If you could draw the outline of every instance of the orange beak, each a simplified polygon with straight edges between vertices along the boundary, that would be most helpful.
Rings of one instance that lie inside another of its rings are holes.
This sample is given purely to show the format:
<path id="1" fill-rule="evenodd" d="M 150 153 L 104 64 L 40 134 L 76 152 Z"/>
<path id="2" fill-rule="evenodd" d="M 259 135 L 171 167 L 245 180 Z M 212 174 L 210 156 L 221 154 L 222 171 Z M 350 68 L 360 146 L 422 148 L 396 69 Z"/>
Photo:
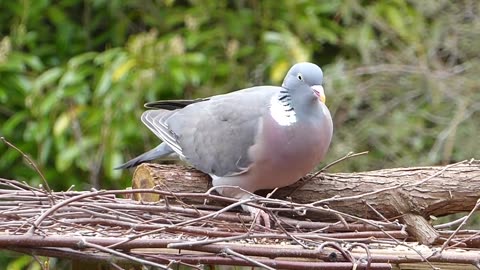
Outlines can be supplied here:
<path id="1" fill-rule="evenodd" d="M 321 102 L 325 103 L 326 101 L 326 97 L 324 91 L 324 89 L 322 85 L 313 85 L 311 87 L 315 94 L 320 100 Z"/>

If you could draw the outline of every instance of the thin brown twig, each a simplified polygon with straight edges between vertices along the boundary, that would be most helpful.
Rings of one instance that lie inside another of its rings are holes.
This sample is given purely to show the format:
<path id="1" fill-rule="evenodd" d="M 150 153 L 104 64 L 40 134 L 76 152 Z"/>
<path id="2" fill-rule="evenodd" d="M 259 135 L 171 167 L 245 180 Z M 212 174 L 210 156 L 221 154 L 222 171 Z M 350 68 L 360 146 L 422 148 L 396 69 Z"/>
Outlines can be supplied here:
<path id="1" fill-rule="evenodd" d="M 403 243 L 399 241 L 398 240 L 387 233 L 385 234 L 398 246 L 403 246 L 410 250 L 411 250 L 417 254 L 421 259 L 422 261 L 427 263 L 432 269 L 437 270 L 438 268 L 433 265 L 428 259 L 430 256 L 425 257 L 420 251 L 411 246 L 406 243 Z M 380 243 L 384 242 L 380 240 L 378 242 Z M 432 253 L 433 255 L 433 252 Z"/>
<path id="2" fill-rule="evenodd" d="M 42 270 L 48 270 L 48 266 L 45 266 L 37 255 L 33 254 L 31 256 L 40 266 Z"/>
<path id="3" fill-rule="evenodd" d="M 448 246 L 448 244 L 451 240 L 466 223 L 469 218 L 480 208 L 480 198 L 479 198 L 476 203 L 474 207 L 469 213 L 459 226 L 457 228 L 448 238 L 443 244 L 440 249 L 439 253 L 442 253 L 444 249 Z"/>
<path id="4" fill-rule="evenodd" d="M 30 165 L 31 165 L 41 178 L 45 186 L 46 190 L 48 193 L 52 193 L 52 191 L 49 186 L 47 181 L 43 174 L 38 167 L 34 161 L 26 154 L 20 149 L 13 144 L 9 142 L 6 138 L 2 136 L 0 139 L 1 140 L 7 145 L 22 155 L 22 157 L 26 159 L 29 164 Z"/>
<path id="5" fill-rule="evenodd" d="M 115 263 L 113 262 L 109 262 L 110 265 L 117 270 L 126 270 Z"/>
<path id="6" fill-rule="evenodd" d="M 443 173 L 449 169 L 456 166 L 469 162 L 469 160 L 465 160 L 445 166 L 439 171 L 425 178 L 420 180 L 417 182 L 410 184 L 403 185 L 406 187 L 418 186 L 426 182 Z"/>
<path id="7" fill-rule="evenodd" d="M 402 187 L 411 187 L 420 185 L 433 178 L 441 174 L 450 168 L 463 164 L 467 162 L 466 160 L 460 162 L 448 165 L 444 167 L 440 170 L 423 179 L 422 179 L 415 183 L 410 184 L 404 183 L 399 184 L 365 193 L 352 196 L 346 196 L 344 197 L 336 196 L 326 199 L 321 200 L 311 203 L 313 205 L 323 204 L 329 202 L 335 201 L 356 200 L 373 195 L 384 192 Z"/>
<path id="8" fill-rule="evenodd" d="M 290 196 L 307 184 L 310 181 L 321 173 L 325 171 L 329 168 L 347 159 L 363 155 L 368 154 L 368 150 L 363 152 L 358 153 L 350 152 L 345 155 L 345 156 L 330 163 L 325 166 L 313 174 L 311 175 L 302 182 L 301 185 L 297 186 L 289 195 Z"/>
<path id="9" fill-rule="evenodd" d="M 459 241 L 453 245 L 450 246 L 450 248 L 456 247 L 461 245 L 464 244 L 464 243 L 476 238 L 480 236 L 480 232 L 477 232 L 472 235 L 460 241 Z"/>
<path id="10" fill-rule="evenodd" d="M 229 248 L 225 248 L 224 250 L 223 248 L 223 253 L 240 258 L 253 264 L 259 267 L 261 267 L 270 270 L 275 270 L 275 269 L 271 267 L 257 261 L 249 257 L 234 251 Z"/>
<path id="11" fill-rule="evenodd" d="M 365 203 L 369 209 L 373 211 L 379 218 L 386 222 L 389 222 L 389 220 L 383 215 L 374 208 L 371 204 L 366 201 L 365 202 Z"/>
<path id="12" fill-rule="evenodd" d="M 365 155 L 369 153 L 369 151 L 365 151 L 357 153 L 351 152 L 347 153 L 345 156 L 330 163 L 325 166 L 317 172 L 317 174 L 312 177 L 312 178 L 319 174 L 320 172 L 324 172 L 325 171 L 329 168 L 339 163 L 348 159 L 363 155 Z"/>
<path id="13" fill-rule="evenodd" d="M 209 239 L 201 240 L 186 242 L 180 242 L 168 244 L 167 247 L 168 248 L 182 249 L 183 248 L 196 246 L 205 245 L 222 242 L 232 241 L 245 239 L 250 237 L 250 233 L 248 231 L 246 234 L 228 237 Z"/>
<path id="14" fill-rule="evenodd" d="M 204 270 L 204 268 L 199 265 L 195 265 L 191 264 L 178 260 L 174 260 L 164 257 L 166 256 L 160 256 L 156 255 L 154 256 L 150 255 L 145 257 L 151 257 L 160 258 L 165 261 L 170 261 L 168 265 L 168 267 L 171 267 L 173 265 L 177 265 L 176 269 L 178 270 L 178 265 L 182 265 L 188 267 L 189 269 Z"/>
<path id="15" fill-rule="evenodd" d="M 462 217 L 457 219 L 446 223 L 436 225 L 432 226 L 436 229 L 443 229 L 458 225 L 459 224 L 461 224 L 467 217 L 468 216 L 464 216 Z"/>
<path id="16" fill-rule="evenodd" d="M 282 226 L 280 221 L 276 215 L 273 212 L 269 211 L 270 216 L 274 219 L 275 222 L 279 227 L 282 232 L 289 237 L 298 244 L 304 248 L 308 248 L 308 246 L 303 243 L 295 236 L 291 234 Z"/>
<path id="17" fill-rule="evenodd" d="M 250 202 L 254 200 L 252 199 L 244 199 L 246 200 L 239 201 L 217 211 L 201 217 L 189 220 L 184 221 L 177 224 L 166 226 L 163 228 L 158 229 L 143 233 L 138 234 L 134 236 L 132 236 L 127 239 L 114 244 L 108 247 L 112 248 L 125 243 L 132 240 L 148 235 L 157 233 L 165 230 L 190 224 L 203 220 L 216 217 L 217 216 L 221 213 L 222 213 L 231 209 L 232 208 L 239 206 L 247 202 Z"/>
<path id="18" fill-rule="evenodd" d="M 370 250 L 368 246 L 362 243 L 354 243 L 350 245 L 350 246 L 347 250 L 351 251 L 352 249 L 356 247 L 360 247 L 360 248 L 364 249 L 367 256 L 367 261 L 366 270 L 368 270 L 370 267 L 372 262 L 372 258 Z"/>
<path id="19" fill-rule="evenodd" d="M 167 270 L 171 270 L 171 268 L 167 267 L 167 266 L 156 263 L 129 255 L 103 246 L 87 242 L 84 238 L 83 238 L 79 244 L 80 247 L 87 247 L 96 249 L 100 251 L 104 252 L 120 257 L 125 258 L 143 265 L 148 265 L 162 269 Z"/>
<path id="20" fill-rule="evenodd" d="M 347 250 L 343 248 L 338 244 L 334 242 L 325 242 L 319 246 L 318 249 L 319 252 L 323 251 L 325 247 L 329 247 L 334 249 L 340 252 L 344 258 L 346 260 L 352 263 L 353 265 L 355 262 L 355 260 L 351 253 Z"/>

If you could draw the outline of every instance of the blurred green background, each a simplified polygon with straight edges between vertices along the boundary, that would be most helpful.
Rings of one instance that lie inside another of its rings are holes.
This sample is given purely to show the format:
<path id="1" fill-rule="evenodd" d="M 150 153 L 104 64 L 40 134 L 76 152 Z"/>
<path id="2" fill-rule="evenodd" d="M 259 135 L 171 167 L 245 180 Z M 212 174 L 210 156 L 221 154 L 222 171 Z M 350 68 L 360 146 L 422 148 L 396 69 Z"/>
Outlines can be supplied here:
<path id="1" fill-rule="evenodd" d="M 298 61 L 313 61 L 324 68 L 327 101 L 335 123 L 335 134 L 327 161 L 335 160 L 350 151 L 370 151 L 369 155 L 353 159 L 333 167 L 333 171 L 369 170 L 389 167 L 445 164 L 478 156 L 480 132 L 480 22 L 478 1 L 246 1 L 186 1 L 28 0 L 12 1 L 0 0 L 0 134 L 32 157 L 55 189 L 62 190 L 74 185 L 80 190 L 91 187 L 122 188 L 129 185 L 130 172 L 114 171 L 113 167 L 156 145 L 159 141 L 139 120 L 145 102 L 158 99 L 203 97 L 261 84 L 280 84 L 289 66 Z M 0 144 L 0 176 L 40 184 L 40 177 L 24 163 L 19 153 Z"/>
<path id="2" fill-rule="evenodd" d="M 439 0 L 409 1 L 405 0 L 281 1 L 240 0 L 236 1 L 196 0 L 186 1 L 122 0 L 0 0 L 0 134 L 32 157 L 55 190 L 64 190 L 75 184 L 77 190 L 91 188 L 123 188 L 130 185 L 131 172 L 112 170 L 115 166 L 155 146 L 159 141 L 139 120 L 145 102 L 161 99 L 202 97 L 262 84 L 279 84 L 290 65 L 300 61 L 315 62 L 324 68 L 327 102 L 335 123 L 334 139 L 326 162 L 332 161 L 351 151 L 370 151 L 368 155 L 352 159 L 334 166 L 331 170 L 345 172 L 393 167 L 445 164 L 480 156 L 480 2 L 473 0 L 453 1 Z M 41 183 L 40 177 L 23 160 L 19 153 L 0 142 L 0 177 L 24 180 L 35 185 Z"/>

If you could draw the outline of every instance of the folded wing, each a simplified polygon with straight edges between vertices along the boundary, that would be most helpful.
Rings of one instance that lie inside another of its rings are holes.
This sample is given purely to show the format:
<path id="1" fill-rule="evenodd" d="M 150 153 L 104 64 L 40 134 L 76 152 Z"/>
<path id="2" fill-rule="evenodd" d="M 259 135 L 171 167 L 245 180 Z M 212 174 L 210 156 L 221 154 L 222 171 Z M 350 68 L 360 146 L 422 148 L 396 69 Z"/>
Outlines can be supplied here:
<path id="1" fill-rule="evenodd" d="M 142 121 L 159 137 L 165 142 L 183 159 L 201 171 L 218 176 L 228 176 L 242 173 L 249 169 L 251 161 L 248 155 L 248 149 L 255 144 L 256 136 L 259 130 L 263 115 L 268 111 L 268 107 L 271 96 L 279 91 L 278 87 L 263 86 L 251 88 L 225 95 L 215 96 L 207 100 L 192 103 L 180 109 L 171 111 L 164 109 L 146 111 L 142 116 Z"/>

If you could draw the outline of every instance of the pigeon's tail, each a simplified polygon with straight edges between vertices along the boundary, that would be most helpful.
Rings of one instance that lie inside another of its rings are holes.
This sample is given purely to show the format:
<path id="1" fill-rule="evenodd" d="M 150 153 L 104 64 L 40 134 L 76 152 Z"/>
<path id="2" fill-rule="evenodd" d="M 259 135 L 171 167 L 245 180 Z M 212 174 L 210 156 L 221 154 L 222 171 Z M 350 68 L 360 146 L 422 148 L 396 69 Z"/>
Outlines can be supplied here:
<path id="1" fill-rule="evenodd" d="M 162 143 L 156 147 L 155 148 L 136 157 L 117 167 L 114 169 L 125 169 L 135 167 L 145 162 L 161 158 L 163 158 L 168 157 L 176 153 L 165 143 Z"/>

